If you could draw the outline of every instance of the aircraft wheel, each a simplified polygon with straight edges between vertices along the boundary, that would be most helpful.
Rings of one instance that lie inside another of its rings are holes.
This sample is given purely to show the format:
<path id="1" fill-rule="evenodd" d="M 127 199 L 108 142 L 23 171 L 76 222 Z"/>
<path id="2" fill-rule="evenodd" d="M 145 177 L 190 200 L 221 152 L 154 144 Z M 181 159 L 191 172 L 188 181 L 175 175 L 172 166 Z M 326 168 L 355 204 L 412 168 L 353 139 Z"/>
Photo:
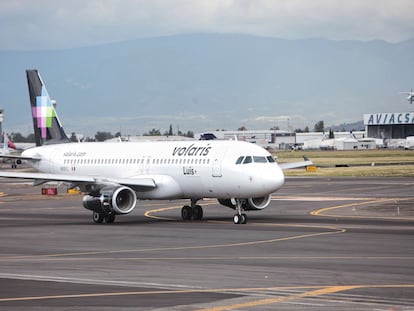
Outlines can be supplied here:
<path id="1" fill-rule="evenodd" d="M 102 223 L 104 219 L 104 218 L 103 214 L 99 213 L 94 211 L 93 214 L 93 221 L 96 223 Z"/>
<path id="2" fill-rule="evenodd" d="M 195 220 L 201 220 L 203 217 L 203 210 L 201 206 L 200 205 L 196 205 L 192 208 L 193 218 Z"/>
<path id="3" fill-rule="evenodd" d="M 235 214 L 233 218 L 234 225 L 235 224 L 240 224 L 242 220 L 242 219 L 241 215 L 237 214 Z"/>
<path id="4" fill-rule="evenodd" d="M 106 223 L 114 223 L 116 216 L 115 214 L 109 214 L 105 216 L 104 219 Z"/>
<path id="5" fill-rule="evenodd" d="M 242 215 L 241 213 L 241 217 L 242 219 L 241 224 L 246 224 L 247 222 L 247 215 L 243 213 Z"/>
<path id="6" fill-rule="evenodd" d="M 189 206 L 184 206 L 181 211 L 181 215 L 183 220 L 191 220 L 191 219 L 193 215 L 193 211 L 191 207 Z"/>

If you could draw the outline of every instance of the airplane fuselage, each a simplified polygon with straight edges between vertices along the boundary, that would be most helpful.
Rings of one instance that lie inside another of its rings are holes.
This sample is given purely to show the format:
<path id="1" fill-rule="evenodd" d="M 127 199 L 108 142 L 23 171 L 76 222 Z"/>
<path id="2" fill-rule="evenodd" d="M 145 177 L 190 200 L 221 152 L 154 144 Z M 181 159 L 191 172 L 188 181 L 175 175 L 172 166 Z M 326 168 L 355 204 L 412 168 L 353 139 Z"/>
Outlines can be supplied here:
<path id="1" fill-rule="evenodd" d="M 99 178 L 148 178 L 153 179 L 157 187 L 148 191 L 142 191 L 136 190 L 138 198 L 143 199 L 209 198 L 243 198 L 258 197 L 270 194 L 280 188 L 284 182 L 284 176 L 282 171 L 274 161 L 269 152 L 258 146 L 250 143 L 239 141 L 161 141 L 157 142 L 73 143 L 54 145 L 48 145 L 30 149 L 23 152 L 23 156 L 40 158 L 42 160 L 32 163 L 33 167 L 42 172 L 56 174 L 91 176 Z"/>

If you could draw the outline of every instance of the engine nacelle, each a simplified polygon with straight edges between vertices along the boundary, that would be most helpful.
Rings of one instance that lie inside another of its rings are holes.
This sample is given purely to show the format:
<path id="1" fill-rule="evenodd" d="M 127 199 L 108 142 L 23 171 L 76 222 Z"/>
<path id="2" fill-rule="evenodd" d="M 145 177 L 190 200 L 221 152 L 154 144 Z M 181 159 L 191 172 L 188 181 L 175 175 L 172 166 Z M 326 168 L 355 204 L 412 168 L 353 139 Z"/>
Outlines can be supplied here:
<path id="1" fill-rule="evenodd" d="M 243 206 L 245 210 L 261 210 L 267 207 L 270 203 L 271 199 L 271 195 L 270 194 L 264 197 L 253 198 L 249 198 Z"/>
<path id="2" fill-rule="evenodd" d="M 136 205 L 137 199 L 136 194 L 131 188 L 124 186 L 118 187 L 106 187 L 101 189 L 97 195 L 85 195 L 83 198 L 83 205 L 86 209 L 94 211 L 98 213 L 110 214 L 114 213 L 118 215 L 123 214 L 127 214 L 133 211 Z"/>
<path id="3" fill-rule="evenodd" d="M 231 208 L 234 209 L 235 209 L 235 205 L 232 203 L 231 199 L 220 199 L 219 197 L 218 201 L 220 204 Z"/>
<path id="4" fill-rule="evenodd" d="M 270 203 L 271 199 L 271 195 L 269 194 L 268 196 L 255 198 L 250 198 L 243 200 L 242 207 L 245 210 L 261 210 L 267 207 Z M 235 209 L 235 205 L 233 203 L 231 199 L 218 199 L 219 203 L 230 208 Z"/>

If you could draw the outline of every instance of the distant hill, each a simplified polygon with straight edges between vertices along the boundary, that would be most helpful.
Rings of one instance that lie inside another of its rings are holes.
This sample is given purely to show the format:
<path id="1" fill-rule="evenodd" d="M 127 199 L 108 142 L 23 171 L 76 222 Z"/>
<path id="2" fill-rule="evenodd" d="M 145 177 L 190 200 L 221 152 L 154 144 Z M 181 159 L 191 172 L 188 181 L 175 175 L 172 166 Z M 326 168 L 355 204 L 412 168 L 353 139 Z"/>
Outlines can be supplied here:
<path id="1" fill-rule="evenodd" d="M 350 123 L 345 123 L 328 127 L 330 129 L 337 132 L 340 131 L 358 131 L 365 130 L 365 127 L 363 122 L 361 119 L 361 121 Z"/>
<path id="2" fill-rule="evenodd" d="M 263 129 L 278 126 L 283 130 L 289 122 L 292 128 L 312 127 L 319 120 L 324 120 L 325 124 L 338 124 L 361 119 L 363 113 L 382 111 L 404 111 L 411 108 L 399 92 L 414 87 L 414 40 L 393 44 L 382 41 L 333 41 L 321 39 L 305 40 L 287 40 L 241 35 L 196 34 L 144 39 L 69 50 L 35 51 L 22 52 L 12 51 L 0 51 L 0 107 L 5 108 L 6 118 L 5 126 L 15 131 L 31 132 L 25 68 L 38 68 L 51 96 L 58 101 L 58 110 L 66 130 L 91 134 L 99 130 L 137 134 L 141 134 L 153 128 L 167 130 L 170 124 L 183 131 L 192 130 L 199 132 L 218 129 L 236 129 L 242 125 L 250 129 Z"/>

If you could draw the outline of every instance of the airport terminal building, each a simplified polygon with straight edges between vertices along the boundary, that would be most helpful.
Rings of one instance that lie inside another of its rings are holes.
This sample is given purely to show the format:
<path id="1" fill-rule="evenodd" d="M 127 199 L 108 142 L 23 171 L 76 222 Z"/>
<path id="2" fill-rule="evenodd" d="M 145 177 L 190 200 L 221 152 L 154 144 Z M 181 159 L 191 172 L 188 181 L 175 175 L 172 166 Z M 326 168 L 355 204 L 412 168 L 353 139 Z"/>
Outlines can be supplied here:
<path id="1" fill-rule="evenodd" d="M 382 139 L 404 139 L 409 136 L 414 136 L 414 112 L 402 112 L 398 113 L 378 113 L 364 114 L 364 123 L 366 131 L 367 137 L 377 138 Z"/>

